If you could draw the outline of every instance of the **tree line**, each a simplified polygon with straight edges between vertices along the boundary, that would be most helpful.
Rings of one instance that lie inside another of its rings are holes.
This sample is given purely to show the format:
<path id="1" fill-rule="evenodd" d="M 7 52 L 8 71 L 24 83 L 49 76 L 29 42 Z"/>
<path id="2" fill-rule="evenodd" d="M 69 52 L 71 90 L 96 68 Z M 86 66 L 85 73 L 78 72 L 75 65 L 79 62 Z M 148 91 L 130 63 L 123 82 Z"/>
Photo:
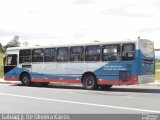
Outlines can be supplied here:
<path id="1" fill-rule="evenodd" d="M 13 39 L 5 45 L 2 45 L 0 42 L 0 52 L 5 53 L 7 48 L 12 47 L 19 47 L 21 43 L 19 41 L 19 36 L 17 35 L 15 35 Z"/>

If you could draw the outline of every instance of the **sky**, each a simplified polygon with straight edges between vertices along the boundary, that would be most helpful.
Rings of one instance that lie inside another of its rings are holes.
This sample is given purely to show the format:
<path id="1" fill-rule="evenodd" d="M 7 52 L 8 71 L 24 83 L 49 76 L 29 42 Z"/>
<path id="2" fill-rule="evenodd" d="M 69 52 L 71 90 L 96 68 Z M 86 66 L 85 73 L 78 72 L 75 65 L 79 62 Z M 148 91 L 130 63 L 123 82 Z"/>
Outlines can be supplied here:
<path id="1" fill-rule="evenodd" d="M 27 41 L 31 46 L 36 45 L 43 45 L 66 44 L 89 42 L 96 40 L 101 41 L 110 41 L 125 40 L 129 39 L 136 40 L 139 36 L 143 39 L 149 39 L 155 42 L 155 48 L 160 48 L 159 39 L 160 41 L 160 0 L 0 0 L 0 42 L 4 45 L 8 42 L 13 39 L 15 35 L 20 36 L 19 40 L 22 44 Z"/>

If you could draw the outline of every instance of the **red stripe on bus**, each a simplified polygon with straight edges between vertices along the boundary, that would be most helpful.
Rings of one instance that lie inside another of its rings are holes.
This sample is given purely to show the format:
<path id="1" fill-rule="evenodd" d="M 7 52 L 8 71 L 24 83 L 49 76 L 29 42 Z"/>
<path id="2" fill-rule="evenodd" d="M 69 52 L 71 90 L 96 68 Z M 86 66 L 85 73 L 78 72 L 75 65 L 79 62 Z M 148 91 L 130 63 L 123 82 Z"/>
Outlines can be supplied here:
<path id="1" fill-rule="evenodd" d="M 96 84 L 103 85 L 125 85 L 134 84 L 138 84 L 138 77 L 136 76 L 134 77 L 131 78 L 133 79 L 125 81 L 121 80 L 98 80 L 98 83 Z M 68 80 L 64 79 L 60 80 L 61 79 L 41 79 L 33 78 L 32 77 L 31 82 L 51 82 L 66 83 L 81 83 L 81 80 L 70 80 L 66 79 Z M 4 78 L 4 80 L 9 81 L 19 81 L 19 78 Z"/>
<path id="2" fill-rule="evenodd" d="M 4 78 L 4 80 L 9 81 L 19 81 L 19 78 Z"/>
<path id="3" fill-rule="evenodd" d="M 120 80 L 99 80 L 98 83 L 100 85 L 125 85 L 138 84 L 138 77 L 136 76 L 134 77 L 132 77 L 132 79 L 126 81 Z"/>

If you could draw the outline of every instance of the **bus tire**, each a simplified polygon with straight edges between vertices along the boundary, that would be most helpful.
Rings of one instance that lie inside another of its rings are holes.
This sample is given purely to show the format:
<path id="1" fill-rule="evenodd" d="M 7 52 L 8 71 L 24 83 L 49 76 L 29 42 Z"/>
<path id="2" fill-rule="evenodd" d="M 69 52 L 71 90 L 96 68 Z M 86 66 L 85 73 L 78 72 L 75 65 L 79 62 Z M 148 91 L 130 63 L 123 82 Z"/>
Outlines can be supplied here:
<path id="1" fill-rule="evenodd" d="M 31 82 L 30 77 L 28 73 L 23 73 L 20 78 L 21 82 L 23 86 L 30 86 L 31 84 Z"/>
<path id="2" fill-rule="evenodd" d="M 88 74 L 86 75 L 85 75 L 82 81 L 82 84 L 85 89 L 89 90 L 93 90 L 98 88 L 97 81 L 95 77 L 96 76 L 91 75 L 93 74 Z"/>
<path id="3" fill-rule="evenodd" d="M 100 89 L 105 90 L 110 90 L 113 85 L 100 85 Z"/>

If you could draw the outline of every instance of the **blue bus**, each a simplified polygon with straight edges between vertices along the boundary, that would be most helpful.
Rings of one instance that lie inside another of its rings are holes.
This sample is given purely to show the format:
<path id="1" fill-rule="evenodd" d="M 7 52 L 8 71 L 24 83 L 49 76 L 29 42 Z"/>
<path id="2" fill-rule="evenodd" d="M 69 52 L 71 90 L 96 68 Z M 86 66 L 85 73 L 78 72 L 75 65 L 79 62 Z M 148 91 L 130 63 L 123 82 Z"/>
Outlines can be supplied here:
<path id="1" fill-rule="evenodd" d="M 111 88 L 114 85 L 127 85 L 142 84 L 147 83 L 154 82 L 155 78 L 155 63 L 154 44 L 152 41 L 145 39 L 140 39 L 136 40 L 132 40 L 112 42 L 99 42 L 83 44 L 65 45 L 43 46 L 27 47 L 18 47 L 8 48 L 4 60 L 4 80 L 11 81 L 21 81 L 22 85 L 28 86 L 33 84 L 37 82 L 43 85 L 47 85 L 51 82 L 56 83 L 80 83 L 84 88 L 89 90 L 98 88 L 107 89 Z"/>

